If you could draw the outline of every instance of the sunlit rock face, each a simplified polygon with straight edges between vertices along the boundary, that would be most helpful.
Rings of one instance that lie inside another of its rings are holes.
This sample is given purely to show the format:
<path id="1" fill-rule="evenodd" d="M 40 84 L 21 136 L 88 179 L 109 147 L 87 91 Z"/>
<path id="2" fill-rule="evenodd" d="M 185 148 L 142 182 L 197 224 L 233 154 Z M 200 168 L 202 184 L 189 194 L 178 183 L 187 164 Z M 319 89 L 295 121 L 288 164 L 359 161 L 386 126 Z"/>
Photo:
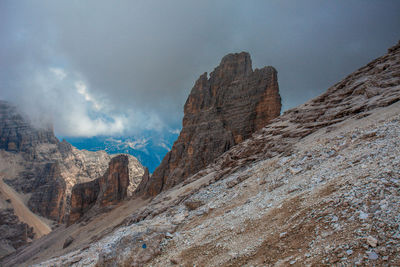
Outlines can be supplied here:
<path id="1" fill-rule="evenodd" d="M 206 72 L 197 80 L 186 102 L 184 109 L 183 127 L 178 139 L 174 144 L 171 150 L 164 158 L 161 164 L 154 172 L 151 178 L 146 185 L 142 185 L 137 193 L 152 196 L 181 182 L 191 175 L 202 169 L 216 158 L 233 146 L 248 138 L 256 131 L 264 127 L 271 120 L 279 116 L 281 108 L 281 101 L 277 78 L 277 72 L 272 66 L 253 70 L 250 55 L 245 52 L 234 54 L 229 54 L 222 58 L 220 65 L 208 77 Z"/>

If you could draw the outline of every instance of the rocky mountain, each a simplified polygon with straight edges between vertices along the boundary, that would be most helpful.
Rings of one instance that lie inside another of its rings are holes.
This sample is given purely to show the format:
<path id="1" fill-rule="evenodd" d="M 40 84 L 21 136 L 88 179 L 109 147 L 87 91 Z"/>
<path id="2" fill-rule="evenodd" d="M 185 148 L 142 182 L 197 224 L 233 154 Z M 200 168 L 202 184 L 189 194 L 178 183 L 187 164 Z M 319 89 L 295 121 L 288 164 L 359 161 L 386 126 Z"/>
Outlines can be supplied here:
<path id="1" fill-rule="evenodd" d="M 399 226 L 400 200 L 400 46 L 400 42 L 384 55 L 351 74 L 319 96 L 302 105 L 287 111 L 245 140 L 234 146 L 198 172 L 186 178 L 184 182 L 160 193 L 152 199 L 134 198 L 109 212 L 95 215 L 85 222 L 57 229 L 45 237 L 0 262 L 5 266 L 70 266 L 168 266 L 172 265 L 193 266 L 330 266 L 334 265 L 365 266 L 400 266 L 400 230 Z"/>
<path id="2" fill-rule="evenodd" d="M 104 151 L 91 152 L 77 149 L 65 141 L 61 142 L 56 138 L 51 127 L 40 129 L 33 126 L 27 118 L 18 111 L 16 107 L 4 101 L 0 101 L 0 178 L 18 192 L 23 199 L 24 204 L 32 211 L 41 216 L 52 220 L 58 223 L 64 222 L 68 216 L 70 208 L 71 191 L 74 185 L 90 181 L 100 177 L 106 172 L 110 160 L 117 155 L 111 156 Z M 131 193 L 136 187 L 145 173 L 145 168 L 134 157 L 129 155 L 127 159 L 129 163 L 127 167 L 129 171 L 128 184 Z"/>
<path id="3" fill-rule="evenodd" d="M 210 73 L 210 77 L 205 73 L 197 80 L 186 102 L 184 109 L 183 127 L 178 139 L 174 144 L 171 150 L 164 158 L 159 167 L 157 167 L 147 184 L 139 187 L 143 190 L 136 193 L 153 196 L 180 183 L 190 176 L 201 170 L 230 148 L 248 138 L 256 131 L 262 128 L 271 120 L 279 116 L 281 108 L 281 100 L 279 92 L 276 70 L 271 66 L 253 70 L 249 53 L 242 52 L 237 54 L 230 54 L 224 57 L 214 71 Z"/>

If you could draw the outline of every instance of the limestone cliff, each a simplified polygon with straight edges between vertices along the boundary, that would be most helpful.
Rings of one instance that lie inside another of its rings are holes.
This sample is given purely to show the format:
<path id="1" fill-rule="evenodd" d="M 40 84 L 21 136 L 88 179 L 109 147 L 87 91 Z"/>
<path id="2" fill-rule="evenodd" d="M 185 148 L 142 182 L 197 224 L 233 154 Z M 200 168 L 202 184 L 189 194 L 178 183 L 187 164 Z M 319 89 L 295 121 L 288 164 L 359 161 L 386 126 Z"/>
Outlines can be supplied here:
<path id="1" fill-rule="evenodd" d="M 103 176 L 90 182 L 77 184 L 73 187 L 71 197 L 71 210 L 68 222 L 70 224 L 75 222 L 94 206 L 102 207 L 109 206 L 116 204 L 127 198 L 130 193 L 129 191 L 137 188 L 131 186 L 139 183 L 142 177 L 132 172 L 130 167 L 131 165 L 130 158 L 126 155 L 119 155 L 110 160 L 108 169 Z M 148 175 L 147 168 L 143 175 Z"/>
<path id="2" fill-rule="evenodd" d="M 174 144 L 171 150 L 164 158 L 161 164 L 154 172 L 148 183 L 139 187 L 138 194 L 155 195 L 161 191 L 172 187 L 202 169 L 223 153 L 235 145 L 250 137 L 254 132 L 262 128 L 271 120 L 280 115 L 281 105 L 277 77 L 277 72 L 272 66 L 253 70 L 249 53 L 242 52 L 225 56 L 218 67 L 207 78 L 207 73 L 202 74 L 196 82 L 186 102 L 184 109 L 183 127 L 178 139 Z"/>

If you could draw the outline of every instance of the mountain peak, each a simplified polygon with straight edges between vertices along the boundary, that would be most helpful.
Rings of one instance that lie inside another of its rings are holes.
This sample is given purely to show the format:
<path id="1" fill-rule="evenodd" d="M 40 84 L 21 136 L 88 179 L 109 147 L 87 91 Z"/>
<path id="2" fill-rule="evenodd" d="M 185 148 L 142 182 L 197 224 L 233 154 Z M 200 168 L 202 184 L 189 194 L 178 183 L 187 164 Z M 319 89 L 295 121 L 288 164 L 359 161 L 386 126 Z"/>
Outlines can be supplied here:
<path id="1" fill-rule="evenodd" d="M 250 54 L 246 52 L 241 52 L 239 53 L 232 53 L 227 55 L 223 57 L 219 65 L 210 75 L 213 79 L 228 79 L 237 78 L 251 74 L 253 72 L 252 67 L 252 63 Z"/>
<path id="2" fill-rule="evenodd" d="M 160 165 L 154 172 L 146 187 L 140 186 L 142 190 L 146 188 L 143 193 L 151 195 L 156 195 L 162 190 L 173 187 L 209 164 L 216 158 L 235 145 L 250 137 L 254 133 L 280 114 L 281 104 L 277 79 L 277 71 L 273 68 L 265 68 L 253 72 L 250 54 L 246 52 L 241 53 L 229 54 L 223 57 L 220 64 L 210 75 L 208 80 L 206 74 L 201 75 L 195 84 L 186 102 L 184 109 L 183 127 L 180 135 L 171 150 L 165 157 Z"/>

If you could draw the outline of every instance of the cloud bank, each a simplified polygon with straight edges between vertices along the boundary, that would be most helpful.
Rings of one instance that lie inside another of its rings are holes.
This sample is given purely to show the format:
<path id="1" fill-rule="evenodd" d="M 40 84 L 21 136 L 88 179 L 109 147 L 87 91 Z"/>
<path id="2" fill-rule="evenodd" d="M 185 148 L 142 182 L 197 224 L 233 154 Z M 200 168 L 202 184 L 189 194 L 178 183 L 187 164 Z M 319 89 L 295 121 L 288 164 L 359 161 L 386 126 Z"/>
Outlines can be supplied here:
<path id="1" fill-rule="evenodd" d="M 396 0 L 305 1 L 295 2 L 286 0 L 258 1 L 105 1 L 101 0 L 72 1 L 0 1 L 0 98 L 16 103 L 36 120 L 52 120 L 58 134 L 66 136 L 120 135 L 147 130 L 169 131 L 180 127 L 184 102 L 198 76 L 206 71 L 211 72 L 226 53 L 245 51 L 251 52 L 254 67 L 271 65 L 277 68 L 284 109 L 293 107 L 325 91 L 328 87 L 359 67 L 384 53 L 387 48 L 397 42 L 400 35 L 400 3 Z"/>

